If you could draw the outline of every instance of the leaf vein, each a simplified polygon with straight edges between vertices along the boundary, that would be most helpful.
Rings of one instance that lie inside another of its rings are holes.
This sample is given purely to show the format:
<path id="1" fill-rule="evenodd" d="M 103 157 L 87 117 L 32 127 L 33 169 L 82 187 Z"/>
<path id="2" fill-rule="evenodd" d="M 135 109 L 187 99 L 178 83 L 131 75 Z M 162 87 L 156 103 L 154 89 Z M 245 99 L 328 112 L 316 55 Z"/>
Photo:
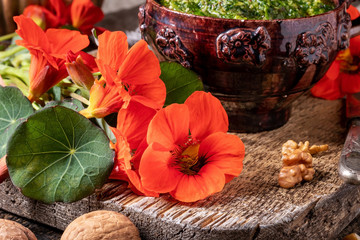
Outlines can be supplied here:
<path id="1" fill-rule="evenodd" d="M 24 184 L 23 187 L 25 187 L 30 183 L 37 177 L 57 163 L 62 160 L 69 156 L 71 154 L 67 154 L 69 155 L 66 155 L 63 157 L 59 159 L 58 159 L 52 163 L 50 164 L 46 167 L 40 171 L 31 178 L 30 177 L 29 181 Z"/>

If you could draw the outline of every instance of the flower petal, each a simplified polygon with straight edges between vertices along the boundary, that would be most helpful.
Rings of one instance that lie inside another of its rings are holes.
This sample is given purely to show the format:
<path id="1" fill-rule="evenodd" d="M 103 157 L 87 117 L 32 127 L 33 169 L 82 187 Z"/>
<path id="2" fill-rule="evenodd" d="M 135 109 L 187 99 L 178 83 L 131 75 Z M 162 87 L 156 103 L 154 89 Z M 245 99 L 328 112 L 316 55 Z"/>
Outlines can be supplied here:
<path id="1" fill-rule="evenodd" d="M 17 40 L 16 43 L 25 47 L 29 49 L 30 48 L 42 49 L 46 52 L 50 52 L 50 44 L 43 30 L 30 18 L 23 16 L 25 15 L 19 15 L 21 16 L 16 16 L 15 15 L 14 20 L 17 24 L 17 28 L 16 33 L 24 40 Z"/>
<path id="2" fill-rule="evenodd" d="M 145 105 L 153 107 L 155 109 L 161 109 L 163 106 L 165 102 L 166 96 L 166 88 L 164 83 L 160 78 L 157 80 L 150 84 L 137 85 L 129 87 L 129 93 L 132 97 L 132 99 L 136 99 L 136 101 L 140 102 Z"/>
<path id="3" fill-rule="evenodd" d="M 24 9 L 23 14 L 23 15 L 32 19 L 37 25 L 41 27 L 42 30 L 46 29 L 46 16 L 44 12 L 44 7 L 36 5 L 29 5 Z"/>
<path id="4" fill-rule="evenodd" d="M 109 177 L 110 179 L 114 179 L 121 180 L 129 182 L 129 180 L 128 176 L 126 172 L 127 170 L 127 166 L 130 161 L 131 157 L 131 153 L 130 155 L 131 150 L 126 140 L 121 134 L 121 132 L 116 129 L 113 128 L 111 129 L 115 136 L 117 141 L 116 140 L 115 147 L 115 156 L 113 169 Z"/>
<path id="5" fill-rule="evenodd" d="M 104 16 L 104 15 L 101 9 L 93 4 L 91 0 L 76 0 L 78 1 L 73 1 L 71 5 L 71 13 L 72 25 L 76 28 L 77 28 L 82 32 L 86 34 L 90 34 L 94 24 L 102 20 Z"/>
<path id="6" fill-rule="evenodd" d="M 208 164 L 201 168 L 197 175 L 190 176 L 184 174 L 179 181 L 175 190 L 169 193 L 176 199 L 183 202 L 194 202 L 205 198 L 213 194 L 222 190 L 225 184 L 225 177 L 223 172 L 215 166 Z"/>
<path id="7" fill-rule="evenodd" d="M 30 79 L 29 88 L 29 95 L 28 97 L 31 102 L 37 100 L 42 94 L 46 92 L 55 85 L 68 75 L 66 69 L 64 60 L 57 59 L 55 62 L 59 69 L 56 69 L 47 62 L 41 51 L 32 51 L 31 58 L 31 62 L 29 74 L 29 81 Z"/>
<path id="8" fill-rule="evenodd" d="M 87 35 L 82 35 L 80 32 L 66 29 L 49 29 L 46 31 L 46 35 L 49 40 L 51 47 L 51 54 L 56 57 L 64 59 L 66 59 L 67 54 L 70 50 L 71 51 L 75 53 L 80 51 L 87 47 L 90 43 Z"/>
<path id="9" fill-rule="evenodd" d="M 341 75 L 341 92 L 345 94 L 352 94 L 360 92 L 360 77 L 359 73 L 355 74 L 351 74 L 343 73 Z"/>
<path id="10" fill-rule="evenodd" d="M 124 60 L 128 51 L 127 37 L 124 32 L 118 31 L 114 32 L 106 31 L 98 36 L 99 43 L 97 59 L 100 59 L 104 65 L 108 65 L 113 70 L 117 71 Z M 103 72 L 101 68 L 99 67 L 101 72 Z"/>
<path id="11" fill-rule="evenodd" d="M 187 142 L 188 138 L 189 124 L 189 116 L 188 107 L 183 104 L 173 104 L 161 110 L 154 116 L 149 125 L 147 136 L 147 141 L 149 145 L 155 142 L 160 143 L 164 147 L 169 150 L 173 150 L 175 145 L 182 145 Z"/>
<path id="12" fill-rule="evenodd" d="M 78 57 L 73 61 L 65 63 L 68 73 L 72 80 L 75 84 L 84 88 L 90 90 L 94 83 L 94 78 L 91 72 L 91 69 L 84 62 L 80 54 Z"/>
<path id="13" fill-rule="evenodd" d="M 145 189 L 142 185 L 142 183 L 139 175 L 137 171 L 131 170 L 127 170 L 127 174 L 129 178 L 130 182 L 130 187 L 132 190 L 134 192 L 139 195 L 143 195 L 151 197 L 159 197 L 159 193 L 153 191 L 149 191 Z"/>
<path id="14" fill-rule="evenodd" d="M 156 113 L 156 111 L 152 108 L 147 107 L 137 102 L 131 101 L 126 109 L 120 109 L 117 119 L 117 129 L 121 132 L 123 136 L 125 136 L 129 144 L 131 149 L 137 149 L 139 145 L 146 137 L 148 126 L 150 122 Z"/>
<path id="15" fill-rule="evenodd" d="M 196 137 L 197 139 L 201 140 L 212 133 L 217 132 L 227 132 L 229 123 L 228 122 L 228 117 L 226 112 L 218 99 L 210 94 L 202 91 L 196 91 L 188 97 L 184 104 L 189 107 L 190 121 L 190 127 L 191 135 Z"/>
<path id="16" fill-rule="evenodd" d="M 134 84 L 138 85 L 143 84 L 148 84 L 158 80 L 161 72 L 159 61 L 153 52 L 149 48 L 147 44 L 144 40 L 140 40 L 132 46 L 127 55 L 123 63 L 120 67 L 118 74 L 121 81 L 129 85 Z"/>
<path id="17" fill-rule="evenodd" d="M 206 160 L 205 166 L 208 165 L 215 165 L 219 169 L 225 174 L 230 175 L 237 176 L 241 173 L 243 166 L 243 161 L 245 154 L 245 148 L 243 143 L 238 136 L 221 132 L 217 132 L 212 134 L 203 140 L 200 144 L 199 153 L 199 157 L 204 157 Z"/>
<path id="18" fill-rule="evenodd" d="M 90 99 L 89 97 L 90 105 L 85 109 L 80 111 L 80 115 L 81 114 L 88 118 L 96 117 L 97 118 L 102 118 L 112 113 L 119 111 L 123 104 L 122 98 L 118 93 L 117 86 L 112 86 L 106 82 L 102 77 L 100 80 L 95 80 L 93 85 L 90 90 Z"/>
<path id="19" fill-rule="evenodd" d="M 347 13 L 349 13 L 352 21 L 353 20 L 354 20 L 360 16 L 359 10 L 355 7 L 350 4 L 347 10 Z"/>
<path id="20" fill-rule="evenodd" d="M 336 60 L 335 60 L 330 67 L 328 71 L 324 77 L 311 88 L 311 92 L 313 96 L 329 100 L 333 100 L 338 99 L 344 96 L 340 89 L 341 81 L 339 76 L 340 72 L 340 61 Z"/>
<path id="21" fill-rule="evenodd" d="M 69 7 L 65 5 L 65 1 L 61 0 L 50 0 L 47 2 L 46 9 L 47 9 L 52 13 L 56 16 L 57 20 L 57 25 L 53 27 L 59 27 L 67 24 L 68 22 L 69 24 L 70 16 L 70 11 Z"/>
<path id="22" fill-rule="evenodd" d="M 360 35 L 358 36 L 356 36 L 350 39 L 350 46 L 349 48 L 352 56 L 356 56 L 359 57 L 360 55 Z"/>
<path id="23" fill-rule="evenodd" d="M 151 143 L 145 151 L 141 159 L 139 170 L 140 177 L 144 188 L 150 191 L 161 193 L 166 193 L 174 190 L 182 174 L 177 170 L 170 165 L 172 159 L 172 155 L 169 151 L 159 144 L 155 143 Z"/>

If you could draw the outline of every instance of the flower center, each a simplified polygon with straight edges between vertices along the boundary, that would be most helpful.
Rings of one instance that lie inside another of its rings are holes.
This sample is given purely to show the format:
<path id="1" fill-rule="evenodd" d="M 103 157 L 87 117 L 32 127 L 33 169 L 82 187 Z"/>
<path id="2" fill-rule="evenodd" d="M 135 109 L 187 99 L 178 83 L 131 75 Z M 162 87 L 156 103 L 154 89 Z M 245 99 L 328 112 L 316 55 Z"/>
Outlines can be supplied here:
<path id="1" fill-rule="evenodd" d="M 180 153 L 175 156 L 176 161 L 175 164 L 179 167 L 181 172 L 188 175 L 196 175 L 204 164 L 204 159 L 198 155 L 200 144 L 196 143 L 191 143 L 182 151 L 181 155 Z"/>
<path id="2" fill-rule="evenodd" d="M 349 48 L 339 53 L 337 60 L 339 60 L 341 61 L 340 65 L 340 69 L 342 72 L 351 73 L 356 73 L 360 70 L 359 69 L 360 58 L 356 56 L 352 56 Z"/>

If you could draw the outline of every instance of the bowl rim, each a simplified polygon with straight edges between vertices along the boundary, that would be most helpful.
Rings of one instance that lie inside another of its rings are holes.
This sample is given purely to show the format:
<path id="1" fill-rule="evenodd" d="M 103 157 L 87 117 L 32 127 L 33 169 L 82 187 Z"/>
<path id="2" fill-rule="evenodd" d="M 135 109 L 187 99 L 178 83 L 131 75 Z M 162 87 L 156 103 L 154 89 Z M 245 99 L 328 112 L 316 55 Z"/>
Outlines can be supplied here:
<path id="1" fill-rule="evenodd" d="M 244 19 L 239 19 L 219 18 L 206 16 L 202 16 L 183 12 L 172 10 L 164 6 L 157 2 L 157 0 L 146 0 L 146 4 L 148 3 L 152 4 L 161 9 L 167 12 L 169 12 L 175 15 L 187 17 L 191 17 L 197 19 L 202 19 L 210 21 L 234 22 L 238 22 L 242 23 L 246 22 L 259 23 L 266 23 L 289 21 L 300 20 L 311 19 L 326 15 L 330 15 L 334 12 L 341 11 L 344 5 L 348 4 L 348 0 L 344 0 L 340 5 L 333 9 L 327 12 L 321 14 L 305 17 L 298 18 L 280 19 L 265 20 L 255 19 L 246 20 Z"/>

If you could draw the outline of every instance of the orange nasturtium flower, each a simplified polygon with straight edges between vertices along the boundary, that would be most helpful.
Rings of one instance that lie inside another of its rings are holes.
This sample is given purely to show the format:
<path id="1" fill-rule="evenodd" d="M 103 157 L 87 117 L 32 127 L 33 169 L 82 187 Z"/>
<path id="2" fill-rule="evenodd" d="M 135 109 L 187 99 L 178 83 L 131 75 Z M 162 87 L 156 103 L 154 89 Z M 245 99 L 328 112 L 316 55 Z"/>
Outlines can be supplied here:
<path id="1" fill-rule="evenodd" d="M 30 18 L 21 15 L 14 17 L 14 21 L 18 24 L 17 34 L 23 39 L 16 41 L 16 44 L 21 45 L 28 49 L 31 55 L 31 62 L 29 74 L 30 83 L 28 100 L 33 101 L 37 100 L 40 96 L 62 80 L 64 78 L 68 76 L 65 65 L 65 61 L 68 51 L 78 52 L 89 45 L 89 41 L 87 35 L 81 35 L 80 32 L 63 29 L 50 29 L 45 32 Z"/>
<path id="2" fill-rule="evenodd" d="M 219 100 L 209 93 L 201 92 L 195 92 L 182 104 L 173 104 L 160 110 L 150 122 L 147 135 L 147 141 L 149 145 L 143 154 L 139 170 L 143 187 L 148 190 L 160 193 L 169 193 L 176 199 L 185 202 L 193 202 L 205 198 L 214 193 L 221 191 L 225 184 L 240 174 L 245 151 L 243 142 L 235 135 L 227 134 L 228 126 L 228 120 L 227 115 Z"/>
<path id="3" fill-rule="evenodd" d="M 130 101 L 136 101 L 154 109 L 159 109 L 163 106 L 166 96 L 166 90 L 165 85 L 159 77 L 161 72 L 159 62 L 154 53 L 148 47 L 147 43 L 142 40 L 139 41 L 128 50 L 128 45 L 126 35 L 122 32 L 112 32 L 106 31 L 99 36 L 99 40 L 98 55 L 96 60 L 102 76 L 99 80 L 95 80 L 94 84 L 90 90 L 90 104 L 87 109 L 82 110 L 80 113 L 89 118 L 93 117 L 100 118 L 112 113 L 117 112 L 122 108 L 126 108 Z"/>
<path id="4" fill-rule="evenodd" d="M 313 96 L 329 100 L 333 100 L 341 98 L 348 94 L 360 92 L 360 36 L 357 36 L 350 39 L 350 46 L 345 50 L 339 52 L 335 60 L 331 65 L 329 69 L 325 75 L 311 90 Z M 354 7 L 350 5 L 347 11 L 350 15 L 352 20 L 353 20 L 360 16 L 359 11 Z"/>
<path id="5" fill-rule="evenodd" d="M 115 157 L 113 170 L 109 178 L 112 179 L 127 181 L 131 189 L 136 193 L 140 195 L 155 196 L 159 195 L 157 193 L 145 190 L 142 186 L 138 171 L 141 157 L 147 146 L 146 141 L 146 135 L 148 127 L 150 121 L 156 113 L 154 109 L 143 105 L 133 100 L 126 109 L 121 109 L 118 114 L 117 123 L 117 127 L 111 129 L 116 138 L 116 142 L 113 146 L 116 154 Z"/>
<path id="6" fill-rule="evenodd" d="M 79 30 L 83 33 L 88 35 L 91 34 L 91 29 L 94 28 L 94 24 L 95 24 L 103 19 L 104 15 L 101 9 L 93 4 L 91 0 L 74 0 L 68 5 L 62 0 L 49 0 L 46 6 L 34 5 L 30 5 L 25 8 L 23 14 L 28 17 L 32 18 L 36 23 L 44 29 L 53 28 L 57 28 L 66 26 L 70 26 Z M 97 28 L 101 33 L 104 29 Z"/>

